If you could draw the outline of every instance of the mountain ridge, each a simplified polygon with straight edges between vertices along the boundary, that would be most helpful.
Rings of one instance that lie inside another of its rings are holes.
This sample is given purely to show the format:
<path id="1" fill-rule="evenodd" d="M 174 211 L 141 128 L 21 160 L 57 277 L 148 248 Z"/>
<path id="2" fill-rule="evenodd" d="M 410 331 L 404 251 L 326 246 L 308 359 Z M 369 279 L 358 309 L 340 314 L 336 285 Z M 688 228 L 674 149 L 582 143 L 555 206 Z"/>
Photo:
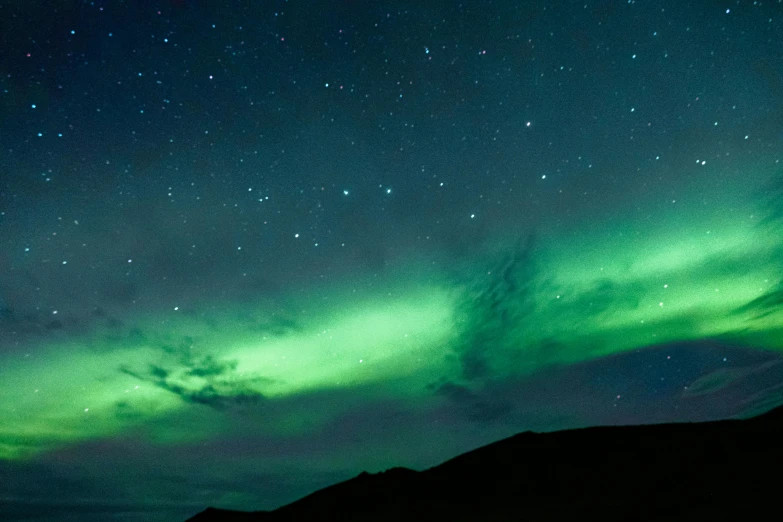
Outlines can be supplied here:
<path id="1" fill-rule="evenodd" d="M 597 515 L 605 520 L 728 520 L 763 517 L 763 513 L 780 511 L 775 499 L 783 480 L 776 475 L 783 461 L 783 407 L 778 407 L 752 418 L 664 424 L 590 427 L 543 433 L 525 431 L 458 455 L 422 472 L 398 467 L 374 474 L 364 472 L 349 480 L 322 489 L 273 511 L 235 512 L 209 508 L 186 522 L 239 521 L 275 522 L 314 519 L 333 521 L 384 520 L 528 520 L 545 521 Z"/>

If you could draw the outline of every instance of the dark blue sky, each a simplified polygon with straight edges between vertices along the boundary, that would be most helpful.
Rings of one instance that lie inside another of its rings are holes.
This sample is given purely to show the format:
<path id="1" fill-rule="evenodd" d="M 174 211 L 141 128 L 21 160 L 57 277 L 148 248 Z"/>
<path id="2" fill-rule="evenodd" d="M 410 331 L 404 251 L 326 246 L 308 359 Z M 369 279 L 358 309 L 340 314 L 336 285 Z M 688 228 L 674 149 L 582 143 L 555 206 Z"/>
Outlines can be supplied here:
<path id="1" fill-rule="evenodd" d="M 783 5 L 779 2 L 660 2 L 632 1 L 533 2 L 203 1 L 0 2 L 0 419 L 0 516 L 23 520 L 168 520 L 187 517 L 208 505 L 241 509 L 270 509 L 340 479 L 393 466 L 427 467 L 468 449 L 527 429 L 548 430 L 595 425 L 697 420 L 755 414 L 779 403 L 783 339 L 782 194 L 783 156 Z"/>

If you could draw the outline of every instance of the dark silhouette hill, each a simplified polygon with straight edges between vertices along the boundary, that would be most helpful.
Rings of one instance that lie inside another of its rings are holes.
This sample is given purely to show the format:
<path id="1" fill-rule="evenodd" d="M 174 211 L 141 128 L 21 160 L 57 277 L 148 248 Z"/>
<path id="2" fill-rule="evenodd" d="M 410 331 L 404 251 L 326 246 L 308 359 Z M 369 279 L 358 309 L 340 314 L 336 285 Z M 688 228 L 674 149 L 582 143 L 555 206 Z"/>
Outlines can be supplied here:
<path id="1" fill-rule="evenodd" d="M 599 427 L 544 433 L 525 432 L 466 453 L 421 472 L 398 467 L 378 474 L 363 473 L 354 478 L 318 491 L 273 511 L 246 513 L 209 509 L 188 520 L 193 522 L 234 521 L 274 522 L 308 520 L 331 521 L 542 521 L 565 520 L 633 520 L 650 521 L 781 520 L 783 501 L 783 406 L 751 419 L 654 425 Z"/>

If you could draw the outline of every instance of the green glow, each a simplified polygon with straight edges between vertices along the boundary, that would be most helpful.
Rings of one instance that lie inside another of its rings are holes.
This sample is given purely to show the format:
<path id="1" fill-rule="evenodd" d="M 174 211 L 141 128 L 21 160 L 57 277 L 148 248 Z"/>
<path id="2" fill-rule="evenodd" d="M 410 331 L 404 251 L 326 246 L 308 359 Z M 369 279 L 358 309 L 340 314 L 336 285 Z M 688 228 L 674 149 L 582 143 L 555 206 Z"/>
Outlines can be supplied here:
<path id="1" fill-rule="evenodd" d="M 405 276 L 390 275 L 360 295 L 341 286 L 320 290 L 289 306 L 285 314 L 267 304 L 241 309 L 229 303 L 187 313 L 159 313 L 127 319 L 139 329 L 123 336 L 98 329 L 82 339 L 30 348 L 30 355 L 3 355 L 0 403 L 0 459 L 19 459 L 65 444 L 140 430 L 163 443 L 186 439 L 199 440 L 221 430 L 220 412 L 327 390 L 348 390 L 360 386 L 375 386 L 379 394 L 407 400 L 428 396 L 428 384 L 446 380 L 473 383 L 533 372 L 546 365 L 579 361 L 668 341 L 724 336 L 766 349 L 783 349 L 782 245 L 779 227 L 759 224 L 752 203 L 729 214 L 679 216 L 612 233 L 583 231 L 545 234 L 530 247 L 505 247 L 504 260 L 485 263 L 475 261 L 466 275 L 434 282 L 432 267 L 410 266 Z M 289 433 L 309 429 L 348 406 L 337 405 L 330 411 L 280 413 L 267 432 Z M 210 420 L 176 429 L 164 420 L 195 409 L 201 409 Z"/>
<path id="2" fill-rule="evenodd" d="M 166 323 L 165 334 L 150 335 L 156 342 L 118 349 L 100 345 L 100 335 L 81 344 L 62 345 L 36 350 L 36 356 L 13 360 L 6 381 L 9 390 L 0 400 L 0 413 L 5 421 L 0 429 L 0 456 L 11 459 L 54 444 L 114 434 L 131 425 L 157 417 L 188 405 L 154 378 L 156 372 L 166 371 L 165 385 L 186 394 L 199 392 L 209 385 L 223 395 L 243 394 L 271 398 L 317 389 L 347 387 L 374 381 L 396 381 L 409 374 L 426 384 L 427 378 L 419 373 L 442 349 L 449 327 L 450 311 L 445 292 L 430 288 L 402 300 L 347 304 L 341 309 L 324 311 L 321 318 L 306 323 L 298 330 L 279 335 L 270 335 L 225 315 L 216 318 L 222 327 L 216 332 L 204 327 L 207 321 L 171 320 Z M 196 372 L 192 361 L 209 362 Z M 414 389 L 408 383 L 400 389 Z"/>
<path id="3" fill-rule="evenodd" d="M 248 374 L 262 374 L 273 381 L 260 387 L 267 397 L 316 388 L 349 386 L 369 381 L 385 381 L 426 368 L 441 351 L 449 329 L 451 306 L 444 292 L 435 288 L 417 295 L 412 295 L 403 302 L 371 303 L 363 309 L 341 310 L 319 322 L 306 334 L 262 341 L 255 340 L 241 344 L 227 353 L 227 357 L 241 361 L 236 371 Z"/>

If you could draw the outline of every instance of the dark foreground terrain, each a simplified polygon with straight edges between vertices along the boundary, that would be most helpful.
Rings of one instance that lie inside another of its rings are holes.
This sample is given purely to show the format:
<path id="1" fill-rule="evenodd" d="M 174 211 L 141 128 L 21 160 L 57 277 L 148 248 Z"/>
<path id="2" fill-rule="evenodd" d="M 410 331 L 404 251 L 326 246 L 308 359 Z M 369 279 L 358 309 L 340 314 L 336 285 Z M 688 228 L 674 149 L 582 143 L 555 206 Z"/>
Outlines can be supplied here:
<path id="1" fill-rule="evenodd" d="M 783 512 L 783 406 L 752 419 L 683 424 L 591 428 L 541 434 L 526 432 L 477 449 L 422 472 L 399 468 L 372 475 L 363 473 L 352 479 L 321 490 L 273 511 L 244 513 L 209 508 L 189 520 L 193 522 L 232 521 L 291 521 L 308 520 L 331 521 L 464 521 L 641 520 L 647 521 L 782 520 Z"/>

